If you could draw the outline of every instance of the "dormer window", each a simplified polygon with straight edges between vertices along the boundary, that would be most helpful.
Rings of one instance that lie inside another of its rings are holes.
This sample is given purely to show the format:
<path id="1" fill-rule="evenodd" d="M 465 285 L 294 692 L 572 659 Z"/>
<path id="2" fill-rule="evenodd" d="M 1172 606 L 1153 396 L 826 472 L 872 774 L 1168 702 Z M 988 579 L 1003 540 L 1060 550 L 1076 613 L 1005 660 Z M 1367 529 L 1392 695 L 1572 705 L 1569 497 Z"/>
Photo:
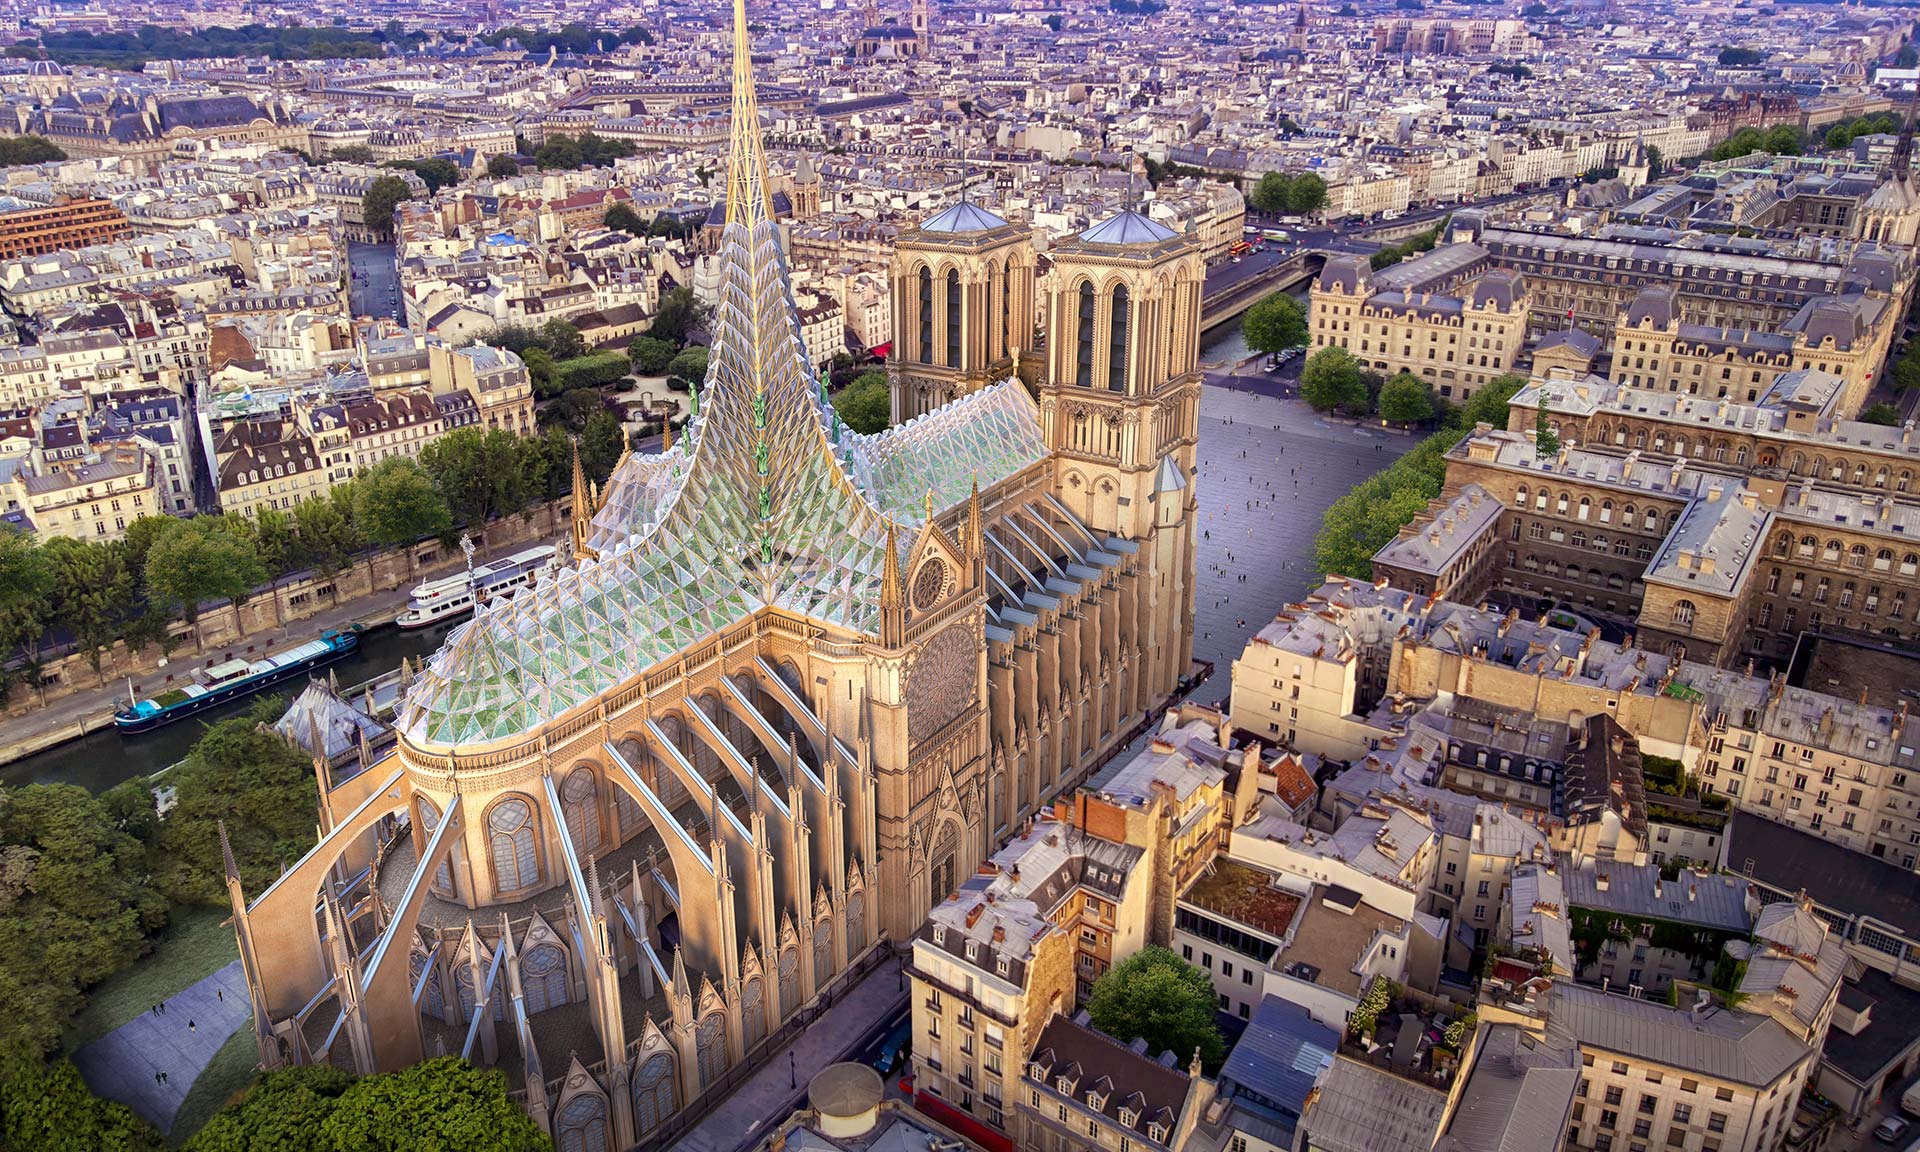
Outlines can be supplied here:
<path id="1" fill-rule="evenodd" d="M 1096 1092 L 1090 1092 L 1087 1099 L 1088 1105 L 1094 1112 L 1103 1112 L 1106 1098 L 1103 1094 Z"/>
<path id="2" fill-rule="evenodd" d="M 937 945 L 944 944 L 945 934 L 945 927 L 937 924 L 933 929 L 932 940 Z"/>
<path id="3" fill-rule="evenodd" d="M 1148 1125 L 1148 1135 L 1154 1142 L 1164 1143 L 1167 1137 L 1167 1129 L 1165 1125 L 1156 1123 Z"/>
<path id="4" fill-rule="evenodd" d="M 1046 1072 L 1040 1063 L 1034 1062 L 1029 1065 L 1029 1076 L 1037 1082 L 1044 1083 Z"/>
<path id="5" fill-rule="evenodd" d="M 1070 1077 L 1063 1076 L 1056 1079 L 1056 1084 L 1057 1090 L 1063 1094 L 1072 1095 L 1072 1081 Z"/>
<path id="6" fill-rule="evenodd" d="M 1010 964 L 1008 958 L 1003 955 L 996 958 L 995 969 L 997 975 L 1004 977 L 1009 974 Z"/>
<path id="7" fill-rule="evenodd" d="M 978 949 L 978 941 L 968 940 L 965 946 L 965 953 L 966 957 L 969 961 L 973 961 L 977 959 Z"/>
<path id="8" fill-rule="evenodd" d="M 1119 1122 L 1124 1127 L 1131 1128 L 1135 1126 L 1139 1115 L 1131 1108 L 1122 1107 L 1118 1112 Z"/>

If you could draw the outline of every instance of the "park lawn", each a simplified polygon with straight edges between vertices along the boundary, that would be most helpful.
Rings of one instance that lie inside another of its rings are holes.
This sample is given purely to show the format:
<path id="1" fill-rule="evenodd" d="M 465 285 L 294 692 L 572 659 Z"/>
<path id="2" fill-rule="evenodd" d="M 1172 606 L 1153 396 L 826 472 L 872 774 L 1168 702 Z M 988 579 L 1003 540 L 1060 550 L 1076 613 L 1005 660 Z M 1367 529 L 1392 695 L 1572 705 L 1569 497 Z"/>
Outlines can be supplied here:
<path id="1" fill-rule="evenodd" d="M 182 1103 L 166 1136 L 170 1145 L 177 1148 L 198 1133 L 208 1121 L 250 1083 L 259 1062 L 258 1046 L 251 1026 L 243 1025 L 230 1037 L 197 1078 Z"/>
<path id="2" fill-rule="evenodd" d="M 237 946 L 231 928 L 223 925 L 226 908 L 176 905 L 168 924 L 157 937 L 152 953 L 90 991 L 88 1001 L 65 1033 L 66 1051 L 73 1052 L 220 969 L 238 957 Z"/>

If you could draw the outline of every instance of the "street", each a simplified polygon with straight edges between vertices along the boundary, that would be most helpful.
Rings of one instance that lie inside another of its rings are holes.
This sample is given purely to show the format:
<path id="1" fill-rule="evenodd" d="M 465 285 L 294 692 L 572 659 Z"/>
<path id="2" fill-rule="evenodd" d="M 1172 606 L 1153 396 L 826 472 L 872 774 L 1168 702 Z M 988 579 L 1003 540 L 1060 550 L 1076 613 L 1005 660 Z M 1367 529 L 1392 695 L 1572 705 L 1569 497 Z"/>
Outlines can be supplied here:
<path id="1" fill-rule="evenodd" d="M 350 303 L 354 316 L 402 319 L 399 280 L 394 245 L 348 242 L 350 272 Z"/>

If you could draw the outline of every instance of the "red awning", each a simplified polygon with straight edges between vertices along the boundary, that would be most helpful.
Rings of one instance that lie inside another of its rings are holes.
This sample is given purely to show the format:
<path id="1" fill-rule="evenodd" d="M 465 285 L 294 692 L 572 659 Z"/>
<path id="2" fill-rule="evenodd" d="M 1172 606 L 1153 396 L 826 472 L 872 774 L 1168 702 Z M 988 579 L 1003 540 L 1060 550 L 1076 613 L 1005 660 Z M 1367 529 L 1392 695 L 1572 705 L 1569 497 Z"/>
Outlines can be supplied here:
<path id="1" fill-rule="evenodd" d="M 868 350 L 870 355 L 883 359 L 889 355 L 891 350 L 891 342 L 889 341 L 875 346 Z"/>
<path id="2" fill-rule="evenodd" d="M 915 1106 L 935 1121 L 963 1136 L 988 1152 L 1015 1152 L 1011 1138 L 932 1093 L 921 1091 L 916 1093 Z"/>

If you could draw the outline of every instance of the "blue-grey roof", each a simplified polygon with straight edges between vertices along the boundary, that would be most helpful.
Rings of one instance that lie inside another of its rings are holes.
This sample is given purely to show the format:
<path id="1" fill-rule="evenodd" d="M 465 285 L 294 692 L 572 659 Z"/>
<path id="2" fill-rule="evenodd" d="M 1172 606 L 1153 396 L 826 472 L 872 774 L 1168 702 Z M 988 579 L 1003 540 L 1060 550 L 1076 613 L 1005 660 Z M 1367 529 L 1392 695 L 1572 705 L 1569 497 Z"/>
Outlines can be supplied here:
<path id="1" fill-rule="evenodd" d="M 1175 238 L 1179 234 L 1137 211 L 1129 209 L 1095 225 L 1080 234 L 1079 239 L 1090 243 L 1113 244 L 1131 244 L 1156 243 Z"/>
<path id="2" fill-rule="evenodd" d="M 1306 1007 L 1266 994 L 1255 1011 L 1251 1021 L 1222 1068 L 1220 1079 L 1248 1090 L 1296 1116 L 1304 1109 L 1308 1096 L 1331 1062 L 1339 1040 L 1334 1030 L 1312 1019 Z"/>
<path id="3" fill-rule="evenodd" d="M 934 215 L 922 223 L 920 228 L 922 232 L 956 233 L 985 231 L 1006 226 L 1008 221 L 994 213 L 964 200 Z"/>
<path id="4" fill-rule="evenodd" d="M 1663 881 L 1658 864 L 1637 865 L 1618 861 L 1587 860 L 1582 866 L 1567 869 L 1561 879 L 1568 904 L 1629 917 L 1648 917 L 1745 935 L 1752 930 L 1753 919 L 1747 905 L 1748 884 L 1744 877 L 1683 871 L 1677 880 Z"/>

